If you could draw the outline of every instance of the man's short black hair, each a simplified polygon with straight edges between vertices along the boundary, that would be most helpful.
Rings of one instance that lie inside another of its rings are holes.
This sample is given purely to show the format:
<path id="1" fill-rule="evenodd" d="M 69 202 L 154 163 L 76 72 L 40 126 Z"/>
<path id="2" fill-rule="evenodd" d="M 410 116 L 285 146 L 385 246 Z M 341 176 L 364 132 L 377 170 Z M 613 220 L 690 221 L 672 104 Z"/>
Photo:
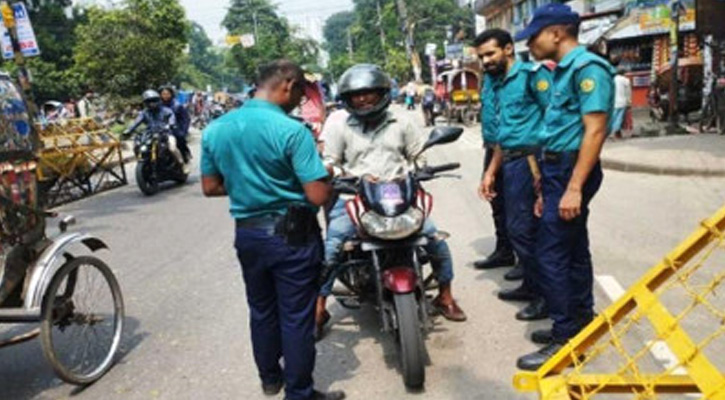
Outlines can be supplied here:
<path id="1" fill-rule="evenodd" d="M 564 26 L 565 31 L 569 36 L 573 38 L 578 39 L 579 36 L 580 26 L 579 24 L 570 24 Z"/>
<path id="2" fill-rule="evenodd" d="M 474 47 L 478 47 L 487 42 L 491 40 L 495 40 L 499 48 L 503 48 L 510 44 L 512 45 L 514 44 L 513 39 L 510 33 L 502 29 L 497 28 L 493 28 L 485 31 L 480 34 L 475 38 L 473 43 Z"/>
<path id="3" fill-rule="evenodd" d="M 293 81 L 300 82 L 304 81 L 304 73 L 301 67 L 291 61 L 284 59 L 280 59 L 261 66 L 258 73 L 257 86 L 275 86 L 280 83 Z"/>

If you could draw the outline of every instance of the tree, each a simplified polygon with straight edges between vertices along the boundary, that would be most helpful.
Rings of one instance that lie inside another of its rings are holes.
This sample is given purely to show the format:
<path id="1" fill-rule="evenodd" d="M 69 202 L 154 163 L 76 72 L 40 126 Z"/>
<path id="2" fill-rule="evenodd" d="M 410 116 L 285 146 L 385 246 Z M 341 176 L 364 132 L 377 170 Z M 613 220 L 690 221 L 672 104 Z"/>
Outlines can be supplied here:
<path id="1" fill-rule="evenodd" d="M 339 13 L 332 16 L 327 20 L 324 29 L 326 42 L 325 47 L 330 53 L 330 70 L 336 77 L 350 64 L 358 62 L 374 62 L 384 67 L 389 74 L 400 79 L 408 79 L 412 74 L 412 65 L 406 50 L 406 36 L 410 28 L 414 45 L 412 52 L 419 57 L 423 54 L 426 43 L 434 43 L 438 45 L 438 55 L 442 57 L 444 50 L 443 43 L 446 39 L 447 27 L 461 28 L 467 32 L 472 33 L 472 19 L 467 9 L 459 7 L 456 0 L 353 0 L 355 7 L 351 17 L 346 13 Z M 350 61 L 346 32 L 348 28 L 352 35 L 353 55 Z M 405 5 L 406 19 L 401 17 L 401 5 Z"/>
<path id="2" fill-rule="evenodd" d="M 278 15 L 276 8 L 269 0 L 232 0 L 232 4 L 223 22 L 223 26 L 233 35 L 254 34 L 256 43 L 253 47 L 245 48 L 236 44 L 231 51 L 240 75 L 250 81 L 256 76 L 258 66 L 280 58 L 287 58 L 300 64 L 316 62 L 319 52 L 319 45 L 312 39 L 296 37 L 299 33 L 286 19 Z"/>
<path id="3" fill-rule="evenodd" d="M 35 57 L 27 59 L 27 65 L 33 78 L 35 97 L 41 103 L 50 100 L 58 100 L 62 101 L 79 95 L 81 90 L 80 85 L 82 79 L 73 68 L 73 48 L 76 43 L 75 28 L 86 20 L 80 9 L 71 9 L 72 0 L 49 0 L 40 2 L 29 2 L 27 6 L 30 18 L 33 24 L 41 53 L 39 57 Z M 15 64 L 11 61 L 5 61 L 2 68 L 15 73 Z"/>
<path id="4" fill-rule="evenodd" d="M 77 67 L 87 80 L 89 85 L 99 92 L 125 98 L 137 96 L 146 89 L 154 88 L 172 81 L 181 66 L 188 37 L 189 29 L 184 10 L 177 0 L 126 0 L 121 7 L 107 10 L 96 7 L 88 9 L 88 23 L 77 28 L 78 40 L 74 56 Z"/>

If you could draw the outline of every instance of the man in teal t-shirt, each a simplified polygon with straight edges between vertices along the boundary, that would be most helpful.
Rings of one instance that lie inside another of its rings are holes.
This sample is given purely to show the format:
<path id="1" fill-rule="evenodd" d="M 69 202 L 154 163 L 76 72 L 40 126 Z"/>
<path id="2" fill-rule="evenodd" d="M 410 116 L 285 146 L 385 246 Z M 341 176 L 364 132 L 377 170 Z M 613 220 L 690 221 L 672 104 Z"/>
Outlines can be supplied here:
<path id="1" fill-rule="evenodd" d="M 578 44 L 580 18 L 569 6 L 553 3 L 538 8 L 530 24 L 515 39 L 527 41 L 532 55 L 538 60 L 552 59 L 558 63 L 553 73 L 551 103 L 545 115 L 546 128 L 542 136 L 543 151 L 542 170 L 543 206 L 537 244 L 537 256 L 541 269 L 543 290 L 553 322 L 553 330 L 534 332 L 532 339 L 547 346 L 538 351 L 518 359 L 518 367 L 527 370 L 536 370 L 561 349 L 565 343 L 591 322 L 594 316 L 593 273 L 587 226 L 590 203 L 601 185 L 603 178 L 599 157 L 607 135 L 608 123 L 614 104 L 614 70 L 608 62 Z"/>
<path id="2" fill-rule="evenodd" d="M 499 292 L 498 297 L 503 300 L 514 301 L 529 301 L 530 305 L 516 314 L 517 320 L 528 321 L 546 319 L 548 315 L 546 304 L 540 287 L 539 268 L 536 256 L 536 238 L 538 222 L 534 215 L 534 206 L 537 200 L 538 170 L 532 167 L 539 152 L 540 138 L 544 128 L 544 114 L 549 104 L 551 83 L 550 70 L 540 65 L 515 59 L 513 39 L 508 32 L 500 29 L 491 29 L 481 33 L 476 39 L 477 51 L 488 76 L 495 82 L 493 98 L 499 106 L 496 145 L 493 159 L 485 172 L 482 186 L 485 197 L 491 202 L 503 194 L 506 219 L 506 229 L 524 272 L 523 281 L 520 287 Z M 502 178 L 504 183 L 497 188 L 497 180 Z"/>
<path id="3" fill-rule="evenodd" d="M 298 66 L 288 61 L 279 60 L 261 68 L 256 96 L 240 109 L 230 113 L 211 124 L 203 134 L 201 165 L 203 193 L 208 196 L 229 196 L 230 211 L 236 222 L 235 246 L 242 270 L 250 312 L 253 352 L 265 395 L 275 395 L 285 386 L 287 400 L 335 400 L 345 398 L 342 392 L 321 393 L 314 390 L 312 374 L 315 362 L 314 316 L 317 286 L 322 258 L 322 245 L 319 227 L 315 218 L 317 208 L 329 200 L 331 188 L 326 181 L 329 175 L 318 154 L 311 132 L 286 114 L 299 105 L 303 92 L 304 74 Z M 280 364 L 284 357 L 284 370 Z"/>

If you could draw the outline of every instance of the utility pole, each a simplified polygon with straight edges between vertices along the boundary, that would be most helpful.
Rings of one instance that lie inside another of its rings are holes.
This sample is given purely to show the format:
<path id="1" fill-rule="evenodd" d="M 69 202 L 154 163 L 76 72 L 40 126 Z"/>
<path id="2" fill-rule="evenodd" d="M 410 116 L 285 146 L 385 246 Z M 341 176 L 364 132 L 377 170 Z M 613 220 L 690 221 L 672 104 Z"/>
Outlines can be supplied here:
<path id="1" fill-rule="evenodd" d="M 347 28 L 348 53 L 349 61 L 352 63 L 354 59 L 354 51 L 353 44 L 352 35 L 350 27 Z"/>
<path id="2" fill-rule="evenodd" d="M 385 64 L 387 64 L 387 52 L 386 37 L 385 32 L 383 27 L 382 12 L 380 2 L 380 0 L 376 0 L 376 6 L 377 14 L 378 18 L 377 23 L 379 30 L 380 39 L 383 52 L 383 56 Z"/>
<path id="3" fill-rule="evenodd" d="M 419 82 L 422 81 L 422 67 L 420 58 L 414 48 L 414 35 L 415 23 L 409 22 L 406 0 L 395 0 L 406 37 L 406 55 L 411 61 L 413 69 L 415 81 Z"/>
<path id="4" fill-rule="evenodd" d="M 673 21 L 672 28 L 670 33 L 671 55 L 671 69 L 670 92 L 669 98 L 670 102 L 669 107 L 670 118 L 668 130 L 668 134 L 674 134 L 681 133 L 682 129 L 680 129 L 679 124 L 678 96 L 679 86 L 679 54 L 678 50 L 680 19 L 680 15 L 686 14 L 686 10 L 683 4 L 680 0 L 674 0 L 671 4 L 671 13 Z"/>
<path id="5" fill-rule="evenodd" d="M 258 31 L 258 24 L 257 13 L 255 10 L 253 14 L 254 33 L 255 38 L 255 42 L 259 42 Z"/>

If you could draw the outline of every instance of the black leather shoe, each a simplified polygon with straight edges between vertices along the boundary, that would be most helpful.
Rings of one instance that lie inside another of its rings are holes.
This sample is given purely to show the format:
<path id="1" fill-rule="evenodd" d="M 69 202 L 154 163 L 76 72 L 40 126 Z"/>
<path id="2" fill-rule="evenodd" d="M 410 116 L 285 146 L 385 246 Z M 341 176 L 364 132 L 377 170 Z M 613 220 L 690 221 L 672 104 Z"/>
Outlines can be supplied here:
<path id="1" fill-rule="evenodd" d="M 547 345 L 553 343 L 553 333 L 552 329 L 545 329 L 539 330 L 533 332 L 531 336 L 531 341 L 536 344 Z"/>
<path id="2" fill-rule="evenodd" d="M 476 261 L 474 264 L 474 268 L 483 270 L 514 266 L 516 263 L 516 257 L 512 251 L 500 250 L 496 250 L 489 256 L 484 260 Z"/>
<path id="3" fill-rule="evenodd" d="M 504 279 L 508 281 L 515 281 L 522 280 L 524 276 L 524 272 L 523 268 L 521 264 L 517 264 L 517 265 L 513 267 L 513 269 L 508 272 L 504 275 Z"/>
<path id="4" fill-rule="evenodd" d="M 520 357 L 517 362 L 517 367 L 522 370 L 531 371 L 536 371 L 554 355 L 563 348 L 564 344 L 560 343 L 551 343 L 536 352 Z"/>
<path id="5" fill-rule="evenodd" d="M 498 293 L 498 299 L 505 301 L 515 301 L 528 302 L 532 301 L 536 298 L 529 290 L 519 286 L 518 288 L 512 289 L 503 290 Z"/>
<path id="6" fill-rule="evenodd" d="M 309 400 L 342 400 L 346 398 L 346 394 L 342 391 L 333 391 L 325 393 L 323 392 L 315 391 L 312 398 Z"/>
<path id="7" fill-rule="evenodd" d="M 275 396 L 280 393 L 284 386 L 284 382 L 280 380 L 280 382 L 269 384 L 262 384 L 262 388 L 263 392 L 266 396 Z"/>
<path id="8" fill-rule="evenodd" d="M 522 321 L 533 321 L 542 320 L 548 318 L 548 308 L 546 302 L 543 298 L 538 298 L 533 301 L 526 307 L 520 311 L 516 315 L 516 319 Z"/>

